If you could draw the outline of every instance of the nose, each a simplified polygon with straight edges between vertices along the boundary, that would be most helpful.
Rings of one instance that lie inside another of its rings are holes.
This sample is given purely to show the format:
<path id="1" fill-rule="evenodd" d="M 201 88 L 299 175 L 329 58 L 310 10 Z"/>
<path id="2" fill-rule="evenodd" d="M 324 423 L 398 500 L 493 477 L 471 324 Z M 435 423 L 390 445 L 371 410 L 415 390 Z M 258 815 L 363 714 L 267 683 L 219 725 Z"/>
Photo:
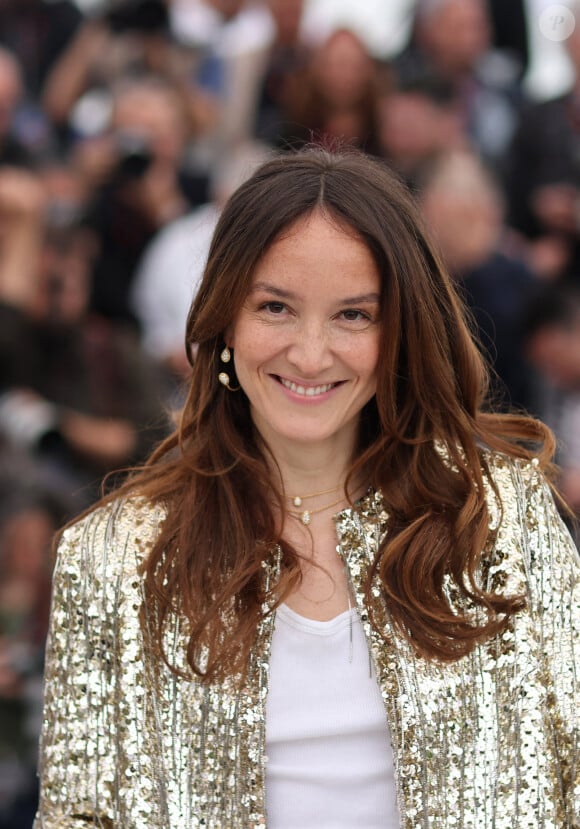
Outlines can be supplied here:
<path id="1" fill-rule="evenodd" d="M 328 334 L 323 325 L 315 321 L 304 323 L 297 327 L 292 340 L 287 349 L 287 360 L 294 368 L 299 377 L 305 379 L 316 378 L 333 366 L 333 354 L 330 346 Z"/>

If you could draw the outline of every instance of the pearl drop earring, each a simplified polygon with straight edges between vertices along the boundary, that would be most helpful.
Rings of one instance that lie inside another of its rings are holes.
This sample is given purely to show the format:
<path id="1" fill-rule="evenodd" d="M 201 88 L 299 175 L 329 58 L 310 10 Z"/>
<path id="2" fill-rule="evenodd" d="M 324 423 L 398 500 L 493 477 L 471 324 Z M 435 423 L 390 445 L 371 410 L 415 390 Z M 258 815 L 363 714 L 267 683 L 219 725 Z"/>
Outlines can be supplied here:
<path id="1" fill-rule="evenodd" d="M 234 388 L 230 386 L 230 377 L 228 373 L 223 371 L 218 374 L 218 379 L 221 384 L 230 391 L 233 392 L 237 391 L 239 387 Z M 220 354 L 220 360 L 226 364 L 230 362 L 232 356 L 230 350 L 226 345 Z"/>

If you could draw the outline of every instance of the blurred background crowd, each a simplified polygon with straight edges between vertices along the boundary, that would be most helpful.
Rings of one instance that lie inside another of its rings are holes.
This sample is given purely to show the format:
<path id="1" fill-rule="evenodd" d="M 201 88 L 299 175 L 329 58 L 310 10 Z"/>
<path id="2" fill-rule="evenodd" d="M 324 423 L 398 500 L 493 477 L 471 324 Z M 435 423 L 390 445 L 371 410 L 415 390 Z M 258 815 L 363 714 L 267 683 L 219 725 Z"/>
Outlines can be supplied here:
<path id="1" fill-rule="evenodd" d="M 549 422 L 559 439 L 560 488 L 580 513 L 580 15 L 573 1 L 553 5 L 543 0 L 94 0 L 0 0 L 0 829 L 29 829 L 34 814 L 36 747 L 40 716 L 42 659 L 49 601 L 52 535 L 58 526 L 97 499 L 104 475 L 139 462 L 171 428 L 188 370 L 183 341 L 186 312 L 201 276 L 212 232 L 224 200 L 264 158 L 314 140 L 346 142 L 385 160 L 410 184 L 444 259 L 472 311 L 475 331 L 494 367 L 493 406 L 523 408 Z"/>

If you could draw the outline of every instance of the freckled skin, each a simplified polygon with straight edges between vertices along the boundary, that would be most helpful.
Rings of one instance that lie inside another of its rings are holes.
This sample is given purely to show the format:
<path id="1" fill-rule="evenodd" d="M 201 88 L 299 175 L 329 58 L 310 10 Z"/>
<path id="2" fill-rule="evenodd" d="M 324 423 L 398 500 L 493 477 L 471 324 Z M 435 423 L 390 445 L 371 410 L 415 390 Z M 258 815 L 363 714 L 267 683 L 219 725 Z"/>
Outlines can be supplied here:
<path id="1" fill-rule="evenodd" d="M 300 220 L 270 247 L 256 268 L 250 293 L 233 326 L 229 342 L 233 349 L 237 379 L 250 401 L 253 419 L 264 438 L 274 448 L 282 443 L 329 447 L 347 457 L 354 443 L 361 409 L 375 394 L 380 327 L 378 320 L 379 311 L 380 275 L 371 253 L 361 240 L 319 214 L 313 214 Z"/>

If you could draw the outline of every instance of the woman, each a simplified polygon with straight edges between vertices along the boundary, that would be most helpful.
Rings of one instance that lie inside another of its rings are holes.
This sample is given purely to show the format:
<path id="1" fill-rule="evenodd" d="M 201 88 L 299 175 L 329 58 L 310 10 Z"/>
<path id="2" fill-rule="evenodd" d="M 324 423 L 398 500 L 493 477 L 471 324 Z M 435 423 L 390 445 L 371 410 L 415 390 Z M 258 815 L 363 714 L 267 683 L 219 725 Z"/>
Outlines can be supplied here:
<path id="1" fill-rule="evenodd" d="M 390 85 L 390 79 L 370 55 L 363 41 L 350 29 L 337 29 L 289 72 L 281 97 L 279 115 L 274 143 L 279 147 L 295 146 L 307 143 L 313 133 L 327 142 L 338 139 L 372 154 L 379 151 L 377 128 L 378 93 L 381 88 Z"/>
<path id="2" fill-rule="evenodd" d="M 447 276 L 426 240 L 409 195 L 383 166 L 361 155 L 312 149 L 267 161 L 229 200 L 216 229 L 203 282 L 188 318 L 187 343 L 199 347 L 179 428 L 121 492 L 63 532 L 56 571 L 47 671 L 41 802 L 35 827 L 285 827 L 479 827 L 573 827 L 580 818 L 577 742 L 578 683 L 573 661 L 577 645 L 579 562 L 542 475 L 553 447 L 545 426 L 524 417 L 481 414 L 486 375 Z"/>

